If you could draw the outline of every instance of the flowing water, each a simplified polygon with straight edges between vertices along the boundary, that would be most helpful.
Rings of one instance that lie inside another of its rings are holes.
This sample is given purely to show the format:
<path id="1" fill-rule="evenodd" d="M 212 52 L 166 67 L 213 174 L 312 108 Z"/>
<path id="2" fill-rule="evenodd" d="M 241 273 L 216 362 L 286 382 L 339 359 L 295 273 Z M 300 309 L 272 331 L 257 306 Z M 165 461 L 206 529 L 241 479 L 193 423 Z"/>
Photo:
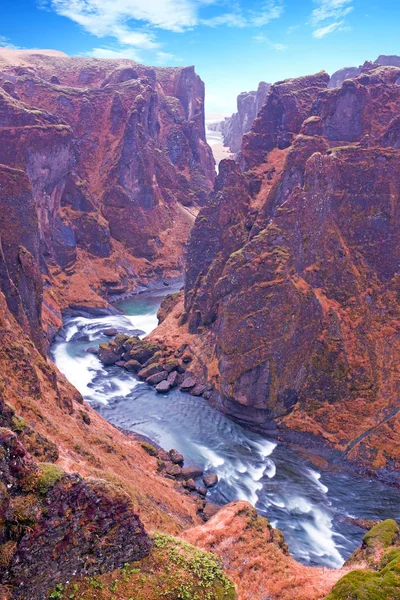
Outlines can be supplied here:
<path id="1" fill-rule="evenodd" d="M 292 554 L 303 563 L 338 567 L 359 544 L 365 532 L 345 518 L 350 517 L 373 519 L 394 518 L 400 520 L 400 499 L 398 491 L 373 480 L 353 476 L 340 472 L 319 472 L 301 457 L 284 445 L 244 429 L 207 404 L 203 399 L 175 390 L 166 395 L 157 394 L 153 388 L 119 367 L 104 367 L 94 355 L 86 352 L 87 348 L 109 340 L 101 334 L 106 327 L 115 327 L 121 332 L 129 333 L 138 330 L 148 334 L 157 324 L 156 313 L 163 295 L 174 290 L 164 289 L 134 296 L 119 303 L 118 308 L 125 314 L 100 317 L 76 317 L 65 320 L 64 328 L 53 347 L 53 358 L 59 368 L 98 412 L 114 425 L 145 435 L 166 449 L 175 448 L 184 454 L 186 466 L 197 465 L 219 475 L 219 484 L 206 496 L 210 501 L 221 504 L 237 499 L 248 500 L 277 527 L 282 529 Z"/>

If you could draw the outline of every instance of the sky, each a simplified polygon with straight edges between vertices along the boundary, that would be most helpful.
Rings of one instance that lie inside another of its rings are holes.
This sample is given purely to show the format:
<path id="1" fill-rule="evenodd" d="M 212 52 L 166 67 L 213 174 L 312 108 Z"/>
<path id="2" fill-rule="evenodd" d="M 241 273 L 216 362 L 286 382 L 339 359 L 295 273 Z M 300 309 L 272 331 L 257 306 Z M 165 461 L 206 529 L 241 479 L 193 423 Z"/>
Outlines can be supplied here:
<path id="1" fill-rule="evenodd" d="M 325 70 L 329 73 L 346 66 L 357 66 L 382 54 L 400 54 L 400 0 L 0 0 L 0 46 L 16 48 L 56 49 L 71 55 L 104 58 L 129 58 L 148 65 L 176 66 L 193 65 L 206 84 L 206 112 L 232 113 L 236 107 L 236 97 L 240 92 L 255 89 L 261 80 L 271 82 Z"/>

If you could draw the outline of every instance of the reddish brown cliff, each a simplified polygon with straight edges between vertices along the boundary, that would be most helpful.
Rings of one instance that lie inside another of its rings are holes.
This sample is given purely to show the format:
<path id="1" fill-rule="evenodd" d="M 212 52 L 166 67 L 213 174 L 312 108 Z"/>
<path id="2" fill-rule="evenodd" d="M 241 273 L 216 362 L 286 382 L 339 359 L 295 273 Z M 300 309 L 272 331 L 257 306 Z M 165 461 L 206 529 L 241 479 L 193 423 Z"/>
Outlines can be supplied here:
<path id="1" fill-rule="evenodd" d="M 400 390 L 396 366 L 400 358 L 399 333 L 400 319 L 398 286 L 400 200 L 398 123 L 400 102 L 399 68 L 367 68 L 359 77 L 334 90 L 326 90 L 328 78 L 324 73 L 274 85 L 251 131 L 244 139 L 242 163 L 245 173 L 234 162 L 223 162 L 213 196 L 198 216 L 189 243 L 185 291 L 184 325 L 181 329 L 196 356 L 198 370 L 205 371 L 219 393 L 224 410 L 242 422 L 264 429 L 278 428 L 313 435 L 343 451 L 349 459 L 394 479 L 400 459 L 398 400 Z M 163 332 L 174 329 L 172 318 L 161 325 Z"/>
<path id="2" fill-rule="evenodd" d="M 72 303 L 102 304 L 101 297 L 131 290 L 139 281 L 179 274 L 182 268 L 185 243 L 199 206 L 204 203 L 215 176 L 213 155 L 205 140 L 204 121 L 204 86 L 192 67 L 152 69 L 127 60 L 117 61 L 73 58 L 29 52 L 1 51 L 0 59 L 0 164 L 23 171 L 28 178 L 37 215 L 40 238 L 41 271 L 49 278 L 46 284 L 46 302 L 49 312 L 54 309 L 55 300 L 62 306 Z M 47 289 L 50 284 L 54 298 Z"/>

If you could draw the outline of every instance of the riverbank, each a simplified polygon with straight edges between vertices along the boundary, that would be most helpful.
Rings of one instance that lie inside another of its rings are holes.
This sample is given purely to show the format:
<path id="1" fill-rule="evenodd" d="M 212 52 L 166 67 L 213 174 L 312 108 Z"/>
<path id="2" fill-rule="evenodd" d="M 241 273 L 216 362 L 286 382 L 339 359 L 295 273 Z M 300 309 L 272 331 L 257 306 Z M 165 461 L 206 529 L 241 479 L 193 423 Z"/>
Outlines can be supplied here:
<path id="1" fill-rule="evenodd" d="M 114 366 L 104 367 L 96 357 L 86 352 L 88 347 L 109 341 L 103 333 L 107 327 L 117 327 L 119 331 L 129 333 L 140 328 L 147 333 L 156 325 L 157 299 L 150 294 L 137 295 L 124 301 L 124 315 L 119 314 L 94 318 L 74 317 L 65 323 L 63 333 L 53 349 L 56 364 L 81 392 L 86 400 L 106 419 L 117 427 L 144 435 L 163 448 L 174 448 L 184 456 L 187 464 L 214 471 L 219 477 L 218 485 L 209 492 L 209 501 L 221 505 L 234 500 L 247 500 L 257 508 L 259 514 L 267 516 L 274 526 L 282 527 L 291 551 L 297 559 L 305 563 L 337 567 L 359 544 L 363 534 L 363 530 L 351 521 L 353 517 L 372 520 L 378 520 L 389 517 L 399 518 L 400 511 L 397 492 L 377 481 L 360 478 L 342 469 L 330 471 L 322 463 L 318 469 L 304 454 L 293 450 L 285 444 L 245 429 L 227 418 L 203 399 L 174 389 L 167 394 L 158 394 L 153 388 L 124 369 Z"/>

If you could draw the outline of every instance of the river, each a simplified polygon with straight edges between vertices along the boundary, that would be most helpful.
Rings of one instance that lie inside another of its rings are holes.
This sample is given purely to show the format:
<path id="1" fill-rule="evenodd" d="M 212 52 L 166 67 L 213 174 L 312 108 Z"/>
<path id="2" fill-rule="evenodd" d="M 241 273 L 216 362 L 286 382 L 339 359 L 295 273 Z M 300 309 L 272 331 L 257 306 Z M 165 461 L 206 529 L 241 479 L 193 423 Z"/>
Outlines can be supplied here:
<path id="1" fill-rule="evenodd" d="M 206 496 L 210 501 L 221 504 L 238 499 L 247 500 L 255 506 L 259 513 L 269 518 L 273 526 L 281 528 L 294 558 L 306 564 L 339 567 L 360 543 L 365 532 L 346 519 L 352 517 L 371 519 L 396 518 L 400 523 L 400 499 L 398 491 L 377 481 L 354 476 L 341 472 L 321 472 L 285 445 L 246 430 L 217 411 L 202 399 L 174 390 L 167 395 L 157 394 L 153 388 L 119 367 L 104 367 L 95 355 L 86 352 L 87 348 L 109 340 L 101 334 L 108 327 L 115 327 L 121 332 L 131 333 L 138 330 L 149 334 L 157 325 L 156 314 L 163 295 L 173 290 L 164 288 L 132 296 L 116 305 L 124 314 L 95 317 L 83 316 L 66 318 L 63 329 L 52 347 L 53 359 L 58 367 L 89 403 L 106 419 L 115 425 L 144 435 L 166 449 L 175 448 L 184 454 L 186 466 L 197 465 L 218 474 L 219 484 Z"/>

